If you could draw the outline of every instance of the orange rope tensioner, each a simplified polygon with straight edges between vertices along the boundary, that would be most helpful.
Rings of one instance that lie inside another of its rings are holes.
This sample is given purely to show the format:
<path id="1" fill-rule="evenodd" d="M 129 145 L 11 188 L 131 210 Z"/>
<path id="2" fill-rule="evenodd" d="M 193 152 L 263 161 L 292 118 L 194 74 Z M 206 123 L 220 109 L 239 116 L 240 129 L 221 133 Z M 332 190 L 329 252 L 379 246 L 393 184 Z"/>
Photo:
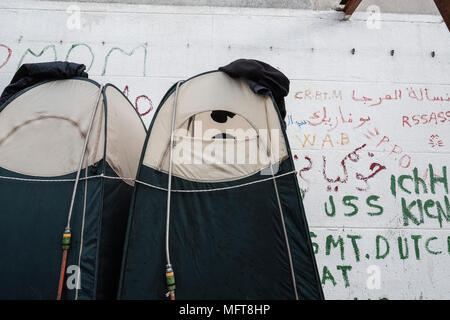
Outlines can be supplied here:
<path id="1" fill-rule="evenodd" d="M 166 283 L 168 291 L 168 295 L 170 296 L 170 300 L 175 300 L 175 290 L 176 286 L 175 285 L 175 281 L 174 272 L 171 265 L 169 263 L 166 267 Z"/>
<path id="2" fill-rule="evenodd" d="M 60 274 L 59 283 L 58 287 L 57 300 L 61 300 L 64 281 L 66 268 L 68 251 L 69 251 L 71 242 L 71 233 L 70 229 L 66 229 L 64 232 L 62 242 L 62 257 Z"/>

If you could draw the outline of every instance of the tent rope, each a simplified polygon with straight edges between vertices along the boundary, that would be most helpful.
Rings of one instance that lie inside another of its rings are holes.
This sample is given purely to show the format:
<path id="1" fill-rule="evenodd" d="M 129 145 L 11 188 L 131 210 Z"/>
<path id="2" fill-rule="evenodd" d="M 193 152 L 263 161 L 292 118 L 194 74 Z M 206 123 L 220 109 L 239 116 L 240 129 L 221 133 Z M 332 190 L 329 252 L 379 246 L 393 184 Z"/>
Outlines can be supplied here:
<path id="1" fill-rule="evenodd" d="M 86 164 L 85 172 L 85 176 L 84 193 L 83 213 L 82 218 L 82 222 L 80 236 L 80 246 L 78 258 L 78 265 L 76 283 L 75 300 L 78 300 L 79 292 L 80 287 L 81 289 L 81 260 L 83 248 L 84 240 L 83 242 L 84 237 L 84 233 L 85 221 L 87 205 L 87 190 L 88 185 L 87 181 L 88 173 L 88 167 Z"/>
<path id="2" fill-rule="evenodd" d="M 173 269 L 171 264 L 170 257 L 169 243 L 170 227 L 171 200 L 172 180 L 173 155 L 174 137 L 175 124 L 177 103 L 178 103 L 179 88 L 183 81 L 179 81 L 176 86 L 175 95 L 173 104 L 172 117 L 171 129 L 170 144 L 169 167 L 168 174 L 168 188 L 167 201 L 166 224 L 165 244 L 166 248 L 166 283 L 168 292 L 166 296 L 170 296 L 170 300 L 175 300 L 175 278 Z"/>
<path id="3" fill-rule="evenodd" d="M 289 260 L 289 264 L 291 272 L 291 276 L 293 284 L 294 292 L 296 300 L 299 300 L 297 289 L 295 276 L 293 262 L 287 233 L 285 223 L 284 216 L 283 212 L 280 198 L 277 183 L 274 174 L 273 168 L 271 165 L 272 178 L 274 186 L 278 204 L 283 231 L 285 239 L 287 250 Z"/>
<path id="4" fill-rule="evenodd" d="M 63 233 L 62 246 L 63 253 L 62 255 L 60 275 L 59 280 L 57 294 L 57 300 L 61 300 L 63 288 L 63 284 L 65 276 L 68 252 L 70 250 L 71 240 L 71 219 L 77 191 L 78 184 L 84 161 L 88 143 L 90 135 L 98 108 L 103 89 L 103 85 L 100 85 L 98 93 L 89 124 L 84 143 L 78 169 L 75 180 L 69 211 L 67 219 L 67 224 Z"/>
<path id="5" fill-rule="evenodd" d="M 295 170 L 271 177 L 254 181 L 233 186 L 217 188 L 205 189 L 172 189 L 171 192 L 178 193 L 194 193 L 213 192 L 222 191 L 244 187 L 251 185 L 269 181 L 286 176 L 292 174 L 296 174 L 299 172 Z M 151 188 L 167 192 L 169 189 L 151 184 L 131 178 L 108 176 L 102 174 L 100 175 L 95 175 L 84 178 L 78 179 L 81 181 L 100 178 L 116 180 L 121 180 L 134 182 Z M 0 176 L 0 180 L 10 180 L 26 182 L 62 183 L 67 182 L 74 182 L 76 179 L 41 179 L 19 178 L 14 177 Z"/>
<path id="6" fill-rule="evenodd" d="M 286 228 L 282 206 L 278 189 L 277 182 L 275 178 L 275 174 L 273 169 L 274 161 L 273 163 L 272 144 L 272 138 L 271 131 L 268 130 L 268 143 L 266 146 L 267 153 L 270 160 L 270 166 L 273 183 L 278 205 L 280 215 L 281 223 L 285 240 L 289 262 L 289 266 L 290 268 L 293 287 L 296 300 L 299 300 L 296 282 L 294 269 L 292 256 L 291 254 L 289 241 Z M 269 128 L 268 106 L 266 102 L 265 108 L 266 114 L 266 120 L 267 128 Z"/>

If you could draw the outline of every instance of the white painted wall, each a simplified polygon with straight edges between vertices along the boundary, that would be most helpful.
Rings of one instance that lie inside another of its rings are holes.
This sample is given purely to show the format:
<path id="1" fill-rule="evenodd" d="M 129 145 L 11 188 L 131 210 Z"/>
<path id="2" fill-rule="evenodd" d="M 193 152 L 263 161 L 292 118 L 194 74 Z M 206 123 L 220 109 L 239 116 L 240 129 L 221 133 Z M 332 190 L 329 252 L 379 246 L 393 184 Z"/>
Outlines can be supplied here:
<path id="1" fill-rule="evenodd" d="M 450 286 L 447 269 L 450 261 L 450 216 L 448 201 L 448 172 L 444 183 L 437 183 L 431 193 L 429 164 L 437 177 L 442 177 L 449 163 L 450 139 L 450 35 L 440 16 L 382 14 L 379 29 L 373 29 L 373 18 L 367 13 L 358 13 L 348 22 L 341 21 L 342 13 L 299 10 L 156 6 L 78 3 L 79 13 L 68 2 L 16 1 L 5 0 L 0 3 L 0 88 L 6 87 L 20 63 L 66 59 L 86 64 L 91 78 L 104 83 L 111 82 L 123 89 L 142 114 L 145 123 L 149 123 L 162 96 L 175 81 L 224 65 L 238 58 L 252 58 L 262 60 L 279 68 L 291 79 L 291 92 L 287 100 L 289 138 L 298 169 L 300 186 L 305 193 L 305 204 L 326 297 L 330 299 L 450 299 Z M 419 180 L 419 195 L 414 192 L 414 169 L 427 186 L 426 194 Z M 407 242 L 408 256 L 400 256 L 398 239 Z M 435 218 L 437 202 L 443 207 L 442 222 Z M 402 200 L 417 220 L 405 218 Z M 343 244 L 343 252 L 331 245 L 331 240 L 339 242 L 340 236 Z M 414 125 L 413 115 L 425 115 L 418 125 Z M 421 220 L 418 199 L 426 209 Z M 78 13 L 81 20 L 80 29 L 76 28 Z M 391 184 L 391 177 L 395 178 L 395 192 Z M 380 282 L 372 281 L 378 273 Z M 330 197 L 336 207 L 332 211 Z"/>

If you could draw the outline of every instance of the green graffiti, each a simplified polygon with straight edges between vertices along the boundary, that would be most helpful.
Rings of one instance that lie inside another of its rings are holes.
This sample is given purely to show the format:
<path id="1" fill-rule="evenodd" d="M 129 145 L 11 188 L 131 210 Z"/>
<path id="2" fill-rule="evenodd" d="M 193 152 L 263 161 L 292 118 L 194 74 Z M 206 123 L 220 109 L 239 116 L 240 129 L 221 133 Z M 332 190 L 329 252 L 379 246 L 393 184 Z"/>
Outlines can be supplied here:
<path id="1" fill-rule="evenodd" d="M 443 216 L 448 223 L 450 220 L 450 204 L 449 200 L 447 196 L 444 196 L 444 199 L 446 207 L 446 214 L 443 209 L 440 202 L 436 201 L 436 205 L 438 216 L 438 220 L 440 224 L 440 225 L 442 229 L 442 218 Z"/>
<path id="2" fill-rule="evenodd" d="M 146 67 L 147 53 L 147 49 L 146 45 L 142 45 L 144 44 L 138 46 L 131 51 L 127 52 L 122 49 L 118 47 L 114 47 L 110 49 L 110 50 L 105 57 L 104 63 L 103 70 L 101 75 L 104 76 L 106 72 L 106 70 L 110 55 L 115 51 L 119 51 L 124 54 L 128 56 L 132 56 L 135 52 L 137 50 L 141 48 L 144 50 L 143 69 L 143 76 L 146 76 Z"/>
<path id="3" fill-rule="evenodd" d="M 72 44 L 71 48 L 68 51 L 65 58 L 65 61 L 69 61 L 69 57 L 71 53 L 75 48 L 80 47 L 86 47 L 88 50 L 91 56 L 91 61 L 89 65 L 86 70 L 88 72 L 91 68 L 93 64 L 95 57 L 93 52 L 90 46 L 84 43 L 79 43 L 75 44 Z"/>
<path id="4" fill-rule="evenodd" d="M 326 216 L 330 217 L 334 217 L 338 213 L 343 213 L 343 215 L 347 217 L 351 217 L 355 216 L 360 212 L 365 211 L 360 206 L 364 199 L 359 199 L 359 196 L 350 195 L 346 195 L 342 197 L 342 201 L 343 209 L 336 208 L 335 201 L 333 195 L 329 195 L 328 201 L 324 202 L 324 209 Z M 370 195 L 364 200 L 368 208 L 365 212 L 366 212 L 368 216 L 378 216 L 382 215 L 384 211 L 383 207 L 379 204 L 380 196 L 374 195 Z M 371 211 L 370 209 L 376 209 Z"/>
<path id="5" fill-rule="evenodd" d="M 442 167 L 442 176 L 436 176 L 433 166 L 430 164 L 428 165 L 429 181 L 429 185 L 427 185 L 426 181 L 419 176 L 418 167 L 414 168 L 411 175 L 401 175 L 396 179 L 395 175 L 391 175 L 390 182 L 390 189 L 391 193 L 395 198 L 397 195 L 397 184 L 401 191 L 407 194 L 412 194 L 413 190 L 416 195 L 432 193 L 430 194 L 436 194 L 436 185 L 441 184 L 444 189 L 446 194 L 448 194 L 448 185 L 447 170 L 446 165 Z M 409 189 L 405 184 L 405 180 L 409 181 Z"/>
<path id="6" fill-rule="evenodd" d="M 427 251 L 428 252 L 433 255 L 438 255 L 442 253 L 442 251 L 434 251 L 429 248 L 429 243 L 433 240 L 437 240 L 437 237 L 430 237 L 425 243 L 425 247 Z"/>
<path id="7" fill-rule="evenodd" d="M 424 212 L 426 217 L 437 220 L 441 229 L 443 226 L 443 222 L 450 222 L 450 202 L 448 196 L 444 196 L 445 210 L 440 201 L 429 199 L 424 202 L 420 199 L 414 200 L 408 204 L 405 198 L 402 198 L 401 201 L 403 217 L 403 225 L 408 226 L 411 222 L 416 225 L 424 224 Z M 436 215 L 432 214 L 429 210 L 435 208 Z M 418 215 L 413 214 L 418 210 Z M 417 208 L 417 210 L 413 209 Z"/>
<path id="8" fill-rule="evenodd" d="M 327 216 L 331 217 L 335 216 L 336 212 L 335 206 L 334 202 L 333 197 L 331 194 L 329 197 L 329 201 L 332 209 L 330 214 L 327 203 L 324 204 L 325 212 Z"/>
<path id="9" fill-rule="evenodd" d="M 419 244 L 419 240 L 423 237 L 420 235 L 411 235 L 412 240 L 413 238 L 414 243 L 415 255 L 417 260 L 420 260 L 420 255 Z"/>
<path id="10" fill-rule="evenodd" d="M 345 216 L 353 216 L 357 214 L 358 212 L 358 207 L 353 203 L 351 202 L 354 200 L 358 200 L 358 197 L 349 195 L 350 196 L 344 196 L 342 200 L 343 204 L 346 206 L 352 207 L 353 209 L 354 210 L 348 213 L 344 213 Z"/>
<path id="11" fill-rule="evenodd" d="M 418 168 L 414 168 L 413 171 L 414 189 L 416 194 L 420 194 L 420 190 L 419 186 L 422 186 L 423 192 L 424 194 L 428 193 L 428 190 L 426 184 L 424 180 L 418 176 Z"/>
<path id="12" fill-rule="evenodd" d="M 376 238 L 376 260 L 383 259 L 389 254 L 390 247 L 389 242 L 385 237 L 381 235 L 377 235 Z M 382 254 L 380 254 L 380 240 L 383 240 L 385 244 L 385 252 Z"/>
<path id="13" fill-rule="evenodd" d="M 363 241 L 364 235 L 347 234 L 343 235 L 327 235 L 322 238 L 324 242 L 323 246 L 320 245 L 319 237 L 315 232 L 310 232 L 313 250 L 315 255 L 322 254 L 329 257 L 334 249 L 335 254 L 339 254 L 342 261 L 345 261 L 345 252 L 353 251 L 356 264 L 361 262 L 363 255 L 368 261 L 370 258 L 378 260 L 384 260 L 390 255 L 392 251 L 398 251 L 398 258 L 401 260 L 407 260 L 414 259 L 420 261 L 424 252 L 433 255 L 442 255 L 445 250 L 450 254 L 450 236 L 440 239 L 434 236 L 428 237 L 418 234 L 413 234 L 407 237 L 401 236 L 391 239 L 379 234 L 375 236 L 375 255 L 370 255 L 362 252 L 363 244 L 367 244 L 367 241 Z M 446 241 L 443 243 L 440 241 Z"/>
<path id="14" fill-rule="evenodd" d="M 303 201 L 305 199 L 306 191 L 304 189 L 300 188 L 300 194 Z"/>
<path id="15" fill-rule="evenodd" d="M 46 46 L 38 53 L 33 52 L 29 47 L 21 57 L 19 61 L 18 68 L 22 65 L 23 61 L 28 53 L 34 56 L 35 57 L 41 57 L 48 49 L 52 49 L 54 56 L 54 61 L 58 60 L 57 59 L 57 56 L 56 49 L 55 45 L 51 44 Z"/>
<path id="16" fill-rule="evenodd" d="M 402 198 L 401 201 L 403 217 L 403 225 L 408 227 L 410 219 L 414 224 L 418 225 L 422 224 L 424 222 L 423 213 L 423 209 L 421 200 L 413 201 L 408 205 L 405 198 Z M 416 203 L 420 214 L 420 218 L 416 218 L 412 212 L 412 210 L 416 205 Z"/>
<path id="17" fill-rule="evenodd" d="M 404 184 L 404 180 L 409 180 L 413 182 L 414 180 L 411 176 L 405 175 L 401 175 L 398 179 L 398 183 L 401 190 L 406 193 L 409 194 L 413 193 L 405 187 Z"/>
<path id="18" fill-rule="evenodd" d="M 446 166 L 443 166 L 442 170 L 443 172 L 442 177 L 437 177 L 435 176 L 433 167 L 430 163 L 429 167 L 430 177 L 430 189 L 432 194 L 434 194 L 436 193 L 435 186 L 436 183 L 441 183 L 445 186 L 444 187 L 446 194 L 448 194 L 448 183 Z"/>
<path id="19" fill-rule="evenodd" d="M 324 286 L 327 280 L 331 281 L 334 287 L 335 285 L 336 287 L 336 282 L 333 276 L 326 266 L 324 266 L 323 269 L 322 278 L 322 282 L 321 282 L 323 286 Z"/>
<path id="20" fill-rule="evenodd" d="M 348 275 L 347 271 L 350 271 L 352 268 L 352 266 L 344 266 L 338 265 L 337 268 L 339 270 L 341 270 L 345 285 L 345 286 L 347 289 L 350 285 L 348 277 Z"/>
<path id="21" fill-rule="evenodd" d="M 317 238 L 317 235 L 313 232 L 311 230 L 310 235 L 311 240 L 314 253 L 314 254 L 318 254 L 319 250 L 319 245 L 312 240 L 313 238 Z"/>
<path id="22" fill-rule="evenodd" d="M 395 175 L 391 175 L 390 181 L 391 181 L 390 187 L 391 193 L 395 198 L 396 196 L 396 182 Z"/>
<path id="23" fill-rule="evenodd" d="M 372 203 L 372 201 L 376 202 L 378 201 L 380 197 L 375 195 L 370 195 L 366 200 L 366 204 L 370 207 L 379 210 L 376 212 L 368 212 L 367 214 L 370 216 L 378 216 L 382 214 L 383 212 L 384 211 L 382 206 Z"/>
<path id="24" fill-rule="evenodd" d="M 448 236 L 447 239 L 447 250 L 450 255 L 450 236 Z"/>
<path id="25" fill-rule="evenodd" d="M 404 260 L 408 258 L 409 256 L 409 249 L 407 239 L 408 238 L 402 239 L 402 237 L 398 237 L 398 246 L 400 259 Z M 403 241 L 401 240 L 404 240 L 404 247 L 403 245 Z M 405 248 L 405 253 L 404 251 Z"/>
<path id="26" fill-rule="evenodd" d="M 339 236 L 337 241 L 334 241 L 334 239 L 332 235 L 329 235 L 326 239 L 326 255 L 330 255 L 331 247 L 332 246 L 335 248 L 339 246 L 340 250 L 341 260 L 344 260 L 344 241 L 342 237 L 340 236 Z"/>
<path id="27" fill-rule="evenodd" d="M 351 242 L 354 250 L 355 256 L 356 261 L 359 262 L 360 260 L 360 251 L 356 241 L 357 239 L 361 239 L 362 237 L 359 235 L 347 235 L 347 238 L 351 239 Z"/>

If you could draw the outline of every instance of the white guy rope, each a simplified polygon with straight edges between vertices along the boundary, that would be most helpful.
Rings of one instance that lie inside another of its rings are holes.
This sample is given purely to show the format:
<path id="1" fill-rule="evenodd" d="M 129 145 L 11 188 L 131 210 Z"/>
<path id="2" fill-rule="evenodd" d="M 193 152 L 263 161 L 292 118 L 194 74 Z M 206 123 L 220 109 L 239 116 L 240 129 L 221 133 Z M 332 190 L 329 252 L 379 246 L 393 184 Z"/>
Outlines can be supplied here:
<path id="1" fill-rule="evenodd" d="M 297 171 L 291 171 L 286 173 L 282 174 L 276 176 L 258 180 L 233 186 L 217 188 L 207 189 L 172 189 L 171 192 L 180 193 L 194 193 L 213 192 L 222 191 L 239 188 L 268 181 L 286 176 L 292 174 L 297 174 Z M 131 178 L 119 177 L 107 176 L 102 174 L 100 175 L 90 176 L 86 178 L 79 178 L 80 181 L 93 179 L 100 178 L 116 180 L 120 180 L 131 181 L 151 188 L 163 191 L 168 191 L 168 189 Z M 61 183 L 68 182 L 74 182 L 76 179 L 41 179 L 19 178 L 14 177 L 0 176 L 0 180 L 9 180 L 27 182 Z"/>

